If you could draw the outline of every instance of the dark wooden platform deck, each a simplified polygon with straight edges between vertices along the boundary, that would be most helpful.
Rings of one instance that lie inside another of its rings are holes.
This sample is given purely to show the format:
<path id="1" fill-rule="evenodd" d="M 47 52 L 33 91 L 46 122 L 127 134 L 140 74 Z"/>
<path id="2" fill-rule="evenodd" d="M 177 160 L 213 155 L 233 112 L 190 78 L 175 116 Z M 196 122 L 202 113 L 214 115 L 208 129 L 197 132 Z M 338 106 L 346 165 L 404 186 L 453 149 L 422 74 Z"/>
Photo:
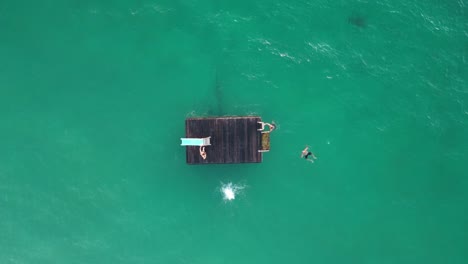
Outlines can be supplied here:
<path id="1" fill-rule="evenodd" d="M 202 138 L 211 136 L 211 146 L 206 146 L 205 150 L 207 154 L 207 159 L 203 160 L 199 153 L 199 146 L 186 146 L 186 160 L 188 164 L 202 164 L 225 163 L 257 163 L 262 162 L 262 153 L 258 151 L 260 146 L 261 136 L 261 132 L 256 130 L 260 127 L 257 122 L 261 121 L 260 117 L 252 116 L 248 117 L 228 117 L 206 118 L 192 118 L 186 119 L 186 138 Z"/>

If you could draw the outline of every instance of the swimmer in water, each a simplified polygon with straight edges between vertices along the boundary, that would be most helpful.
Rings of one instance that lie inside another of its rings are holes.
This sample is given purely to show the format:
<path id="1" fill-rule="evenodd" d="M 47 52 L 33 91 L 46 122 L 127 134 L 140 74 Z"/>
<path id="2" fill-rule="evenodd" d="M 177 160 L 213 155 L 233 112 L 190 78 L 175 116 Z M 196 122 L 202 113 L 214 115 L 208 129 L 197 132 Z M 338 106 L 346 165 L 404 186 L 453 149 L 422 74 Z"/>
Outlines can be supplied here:
<path id="1" fill-rule="evenodd" d="M 313 153 L 308 150 L 309 148 L 309 146 L 305 146 L 307 147 L 302 151 L 301 156 L 301 158 L 303 158 L 313 163 L 315 158 L 316 160 L 317 158 Z M 311 157 L 310 159 L 308 158 Z"/>
<path id="2" fill-rule="evenodd" d="M 266 128 L 264 127 L 267 126 L 269 127 L 269 131 L 265 132 L 267 133 L 271 133 L 275 128 L 276 130 L 276 125 L 273 121 L 272 123 L 273 124 L 271 124 L 264 122 L 258 122 L 261 126 L 262 127 L 258 129 L 258 131 L 262 131 Z"/>
<path id="3" fill-rule="evenodd" d="M 273 121 L 270 125 L 269 123 L 268 125 L 270 129 L 269 132 L 271 132 L 276 129 L 276 125 Z"/>

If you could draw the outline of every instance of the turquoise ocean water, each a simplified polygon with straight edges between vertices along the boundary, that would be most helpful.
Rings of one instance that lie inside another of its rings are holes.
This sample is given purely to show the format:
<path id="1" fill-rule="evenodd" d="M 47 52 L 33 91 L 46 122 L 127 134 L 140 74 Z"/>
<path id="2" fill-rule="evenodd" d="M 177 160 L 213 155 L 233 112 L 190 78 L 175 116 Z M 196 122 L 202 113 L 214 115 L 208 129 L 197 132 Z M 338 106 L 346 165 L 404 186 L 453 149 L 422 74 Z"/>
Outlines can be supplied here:
<path id="1" fill-rule="evenodd" d="M 192 1 L 147 0 L 133 1 L 19 1 L 3 0 L 0 9 L 0 263 L 100 263 L 361 263 L 465 263 L 468 256 L 468 66 L 468 4 L 465 0 L 443 1 L 340 1 Z M 279 129 L 272 134 L 272 149 L 261 164 L 199 166 L 185 165 L 185 149 L 179 146 L 187 116 L 259 115 L 266 121 L 275 120 Z M 220 188 L 227 182 L 242 187 L 234 201 L 224 201 Z M 313 165 L 298 157 L 307 143 L 319 158 Z"/>

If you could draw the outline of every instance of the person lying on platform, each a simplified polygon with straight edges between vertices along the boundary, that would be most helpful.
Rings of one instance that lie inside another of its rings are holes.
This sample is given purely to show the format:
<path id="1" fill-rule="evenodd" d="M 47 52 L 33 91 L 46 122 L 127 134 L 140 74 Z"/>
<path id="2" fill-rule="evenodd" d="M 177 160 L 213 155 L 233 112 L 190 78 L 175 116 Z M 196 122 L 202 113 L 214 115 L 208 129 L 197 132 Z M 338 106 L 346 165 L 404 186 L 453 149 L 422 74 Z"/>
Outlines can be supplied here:
<path id="1" fill-rule="evenodd" d="M 313 163 L 315 158 L 316 160 L 317 158 L 313 153 L 308 150 L 309 148 L 309 146 L 305 146 L 307 147 L 303 150 L 301 154 L 301 158 L 304 158 L 309 161 Z M 309 160 L 309 156 L 311 157 Z"/>
<path id="2" fill-rule="evenodd" d="M 269 133 L 273 131 L 275 128 L 276 130 L 276 125 L 273 121 L 272 123 L 273 124 L 271 124 L 264 122 L 257 122 L 260 123 L 261 127 L 261 128 L 257 130 L 259 131 L 263 131 L 265 129 L 265 125 L 269 127 L 269 131 L 266 132 Z"/>
<path id="3" fill-rule="evenodd" d="M 207 154 L 206 153 L 205 148 L 204 146 L 200 146 L 199 152 L 200 152 L 201 157 L 205 160 L 207 158 Z"/>

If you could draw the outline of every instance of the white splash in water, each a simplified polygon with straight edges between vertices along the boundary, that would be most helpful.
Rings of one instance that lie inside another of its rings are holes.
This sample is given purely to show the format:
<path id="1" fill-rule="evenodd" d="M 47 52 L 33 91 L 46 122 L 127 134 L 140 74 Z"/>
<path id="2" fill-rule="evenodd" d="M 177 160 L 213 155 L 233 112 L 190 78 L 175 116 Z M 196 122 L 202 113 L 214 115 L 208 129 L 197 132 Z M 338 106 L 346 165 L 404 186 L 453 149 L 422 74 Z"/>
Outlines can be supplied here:
<path id="1" fill-rule="evenodd" d="M 244 189 L 244 186 L 235 185 L 231 183 L 226 183 L 228 184 L 222 184 L 220 190 L 223 195 L 223 200 L 228 201 L 234 200 L 237 194 L 243 189 Z"/>

